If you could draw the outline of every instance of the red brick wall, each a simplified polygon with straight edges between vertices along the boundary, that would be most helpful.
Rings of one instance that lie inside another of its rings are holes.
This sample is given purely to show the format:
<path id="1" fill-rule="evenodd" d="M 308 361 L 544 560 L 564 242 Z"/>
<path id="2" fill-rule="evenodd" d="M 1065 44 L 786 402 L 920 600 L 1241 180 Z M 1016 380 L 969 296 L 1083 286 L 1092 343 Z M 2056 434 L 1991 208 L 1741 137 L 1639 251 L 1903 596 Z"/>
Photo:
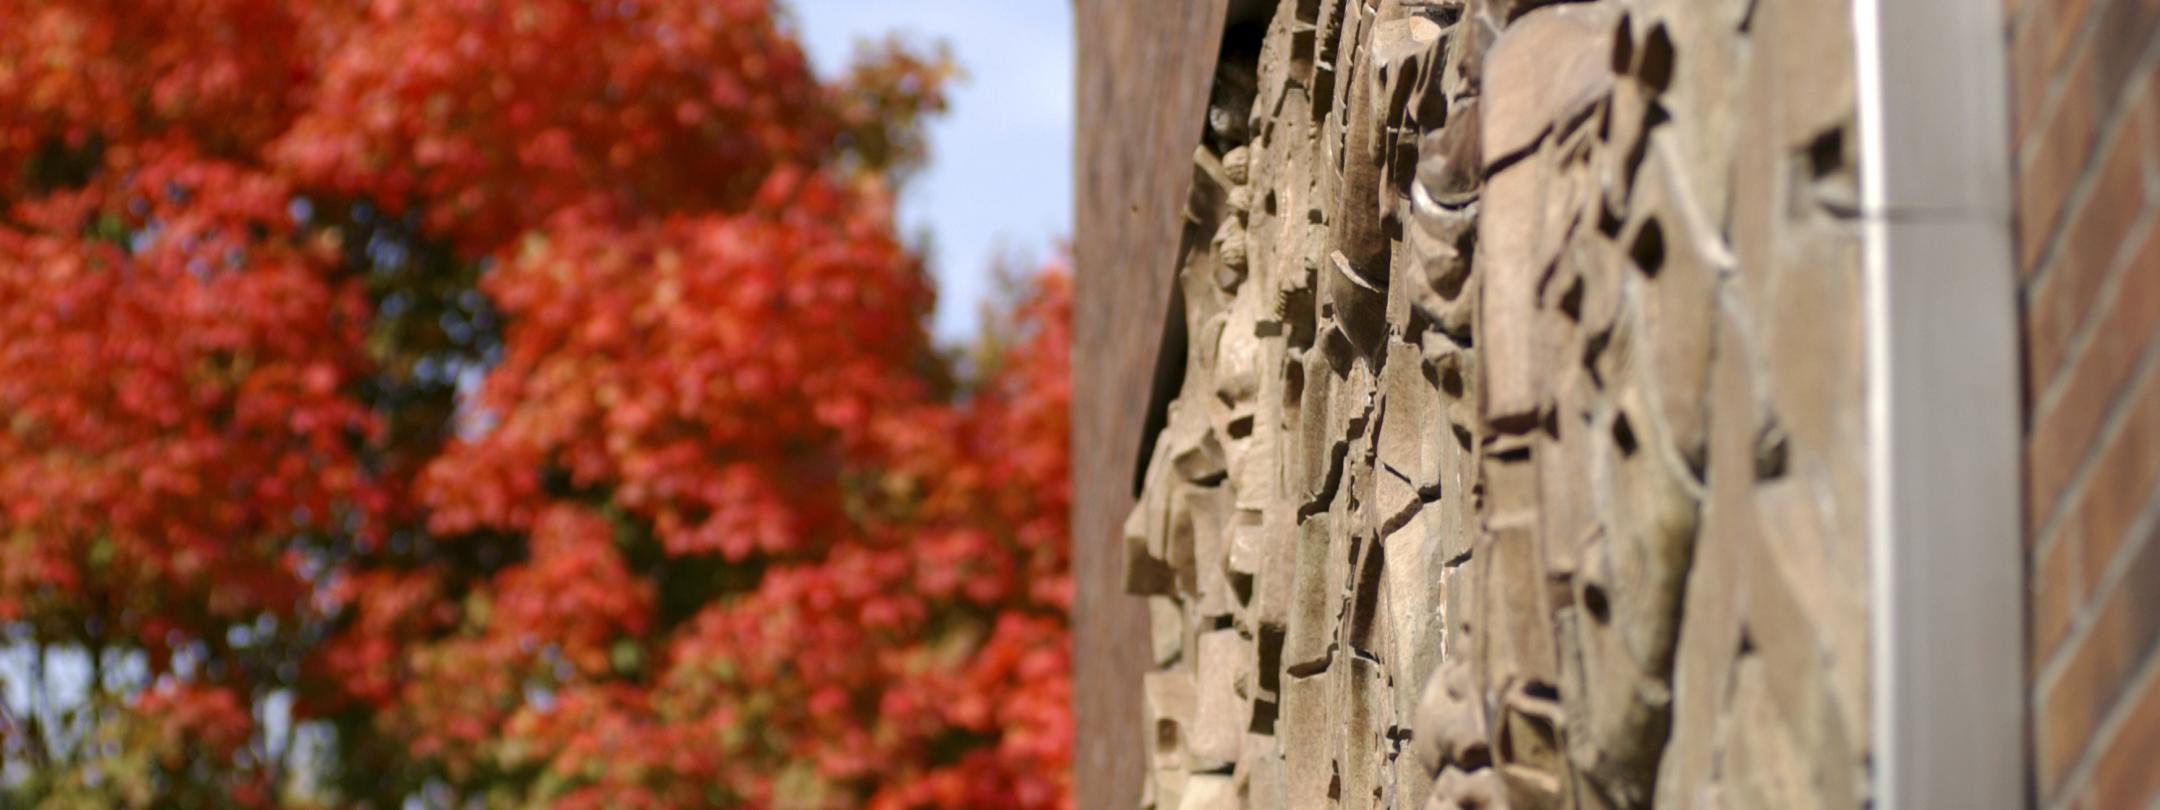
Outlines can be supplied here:
<path id="1" fill-rule="evenodd" d="M 2160 24 L 2160 0 L 2009 0 L 2010 76 L 2025 385 L 2025 472 L 2034 786 L 2040 808 L 2143 808 L 2160 799 L 2160 563 Z"/>

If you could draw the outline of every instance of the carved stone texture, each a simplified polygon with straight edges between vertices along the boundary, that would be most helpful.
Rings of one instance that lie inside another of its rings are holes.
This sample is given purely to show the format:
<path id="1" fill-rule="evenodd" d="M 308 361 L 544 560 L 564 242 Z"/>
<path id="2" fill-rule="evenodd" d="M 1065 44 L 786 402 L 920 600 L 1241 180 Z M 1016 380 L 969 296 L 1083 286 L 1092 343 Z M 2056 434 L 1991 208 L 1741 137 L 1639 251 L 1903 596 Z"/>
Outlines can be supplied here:
<path id="1" fill-rule="evenodd" d="M 1149 599 L 1155 670 L 1146 681 L 1152 807 L 1417 808 L 1860 807 L 1868 802 L 1864 429 L 1857 238 L 1850 216 L 1852 97 L 1843 4 L 1769 0 L 1289 0 L 1244 4 L 1224 46 L 1185 216 L 1177 274 L 1186 357 L 1166 360 L 1183 371 L 1125 530 L 1128 590 Z"/>

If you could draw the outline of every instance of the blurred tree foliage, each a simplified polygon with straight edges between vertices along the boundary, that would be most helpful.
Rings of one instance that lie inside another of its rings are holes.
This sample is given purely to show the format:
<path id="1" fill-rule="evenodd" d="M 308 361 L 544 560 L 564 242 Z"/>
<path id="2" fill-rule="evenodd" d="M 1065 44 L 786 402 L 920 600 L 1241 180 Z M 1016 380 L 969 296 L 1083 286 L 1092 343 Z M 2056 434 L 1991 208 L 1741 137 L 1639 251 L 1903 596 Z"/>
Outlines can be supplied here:
<path id="1" fill-rule="evenodd" d="M 999 330 L 999 360 L 962 386 L 923 328 L 934 297 L 918 256 L 894 235 L 892 185 L 925 157 L 919 122 L 942 109 L 951 60 L 887 43 L 832 82 L 813 76 L 782 12 L 758 0 L 0 0 L 0 732 L 0 805 L 12 807 L 777 807 L 1062 806 L 1068 803 L 1067 282 L 1057 268 L 1038 275 Z"/>

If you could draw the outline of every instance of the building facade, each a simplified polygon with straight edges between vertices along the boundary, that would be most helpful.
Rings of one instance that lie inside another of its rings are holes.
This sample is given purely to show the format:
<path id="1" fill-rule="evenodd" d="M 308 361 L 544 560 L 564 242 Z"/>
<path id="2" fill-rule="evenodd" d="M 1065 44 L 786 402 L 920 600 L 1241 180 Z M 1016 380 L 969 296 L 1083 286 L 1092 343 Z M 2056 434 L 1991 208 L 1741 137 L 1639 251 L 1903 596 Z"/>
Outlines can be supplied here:
<path id="1" fill-rule="evenodd" d="M 2152 646 L 2160 617 L 2154 474 L 2159 468 L 2160 259 L 2151 248 L 2157 181 L 2153 11 L 2131 0 L 2018 6 L 1770 0 L 1238 0 L 1171 4 L 1081 1 L 1076 453 L 1078 780 L 1084 807 L 2140 806 L 2159 794 L 2133 764 L 2160 757 Z"/>

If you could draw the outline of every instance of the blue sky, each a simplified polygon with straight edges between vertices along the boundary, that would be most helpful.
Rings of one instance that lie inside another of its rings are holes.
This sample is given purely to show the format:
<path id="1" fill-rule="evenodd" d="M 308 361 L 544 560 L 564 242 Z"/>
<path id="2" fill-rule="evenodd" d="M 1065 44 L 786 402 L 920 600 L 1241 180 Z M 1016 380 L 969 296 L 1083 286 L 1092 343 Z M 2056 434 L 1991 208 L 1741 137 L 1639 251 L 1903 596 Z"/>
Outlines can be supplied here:
<path id="1" fill-rule="evenodd" d="M 805 45 L 822 74 L 834 75 L 849 62 L 856 40 L 881 38 L 892 31 L 922 42 L 942 39 L 950 44 L 967 77 L 953 95 L 950 112 L 930 127 L 931 162 L 899 202 L 903 231 L 911 235 L 926 229 L 932 234 L 931 266 L 941 285 L 935 333 L 946 341 L 966 341 L 976 334 L 981 303 L 992 293 L 991 267 L 999 256 L 1047 257 L 1071 231 L 1072 34 L 1070 0 L 790 0 Z"/>

